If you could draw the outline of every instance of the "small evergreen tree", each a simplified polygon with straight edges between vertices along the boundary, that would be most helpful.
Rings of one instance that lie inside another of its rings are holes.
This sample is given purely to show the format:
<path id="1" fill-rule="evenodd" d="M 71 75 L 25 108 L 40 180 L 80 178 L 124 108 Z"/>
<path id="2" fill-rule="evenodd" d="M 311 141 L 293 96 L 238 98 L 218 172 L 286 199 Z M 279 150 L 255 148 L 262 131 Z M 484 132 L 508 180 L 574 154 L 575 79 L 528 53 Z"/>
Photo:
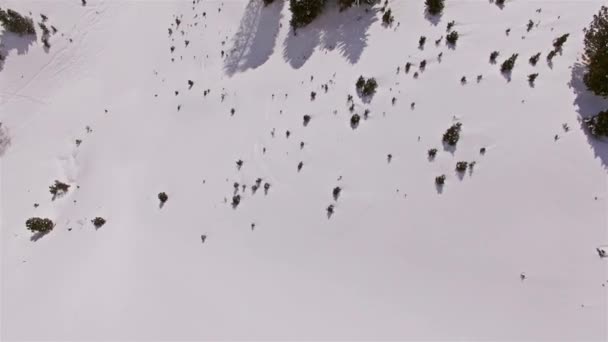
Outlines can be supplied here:
<path id="1" fill-rule="evenodd" d="M 498 5 L 500 7 L 504 6 L 505 2 L 505 0 L 495 0 L 496 5 Z"/>
<path id="2" fill-rule="evenodd" d="M 56 197 L 64 194 L 67 193 L 70 187 L 71 186 L 67 184 L 56 180 L 55 181 L 54 185 L 50 186 L 49 189 L 50 193 L 53 195 L 52 199 L 54 200 Z"/>
<path id="3" fill-rule="evenodd" d="M 535 73 L 528 75 L 528 82 L 529 82 L 531 86 L 533 86 L 536 78 L 537 78 L 539 74 L 538 73 Z"/>
<path id="4" fill-rule="evenodd" d="M 465 172 L 468 166 L 468 162 L 464 161 L 460 161 L 456 163 L 456 168 L 455 168 L 457 172 Z"/>
<path id="5" fill-rule="evenodd" d="M 158 195 L 158 199 L 160 200 L 161 204 L 164 204 L 168 199 L 168 195 L 164 192 L 160 192 Z"/>
<path id="6" fill-rule="evenodd" d="M 432 159 L 435 158 L 435 157 L 437 153 L 437 149 L 435 148 L 431 148 L 433 149 L 429 149 L 427 153 L 428 153 L 428 157 Z"/>
<path id="7" fill-rule="evenodd" d="M 448 23 L 446 28 L 446 32 L 449 32 L 455 24 L 455 21 L 453 20 L 449 22 Z"/>
<path id="8" fill-rule="evenodd" d="M 503 62 L 501 66 L 501 72 L 510 72 L 513 68 L 515 64 L 518 54 L 513 54 L 513 55 Z"/>
<path id="9" fill-rule="evenodd" d="M 421 36 L 419 39 L 419 48 L 421 48 L 421 50 L 424 46 L 426 41 L 426 37 L 425 36 Z"/>
<path id="10" fill-rule="evenodd" d="M 356 84 L 356 89 L 358 90 L 362 90 L 362 89 L 365 85 L 365 78 L 362 76 L 360 76 L 357 81 Z M 352 100 L 352 97 L 349 99 Z"/>
<path id="11" fill-rule="evenodd" d="M 554 57 L 555 57 L 557 53 L 556 50 L 552 50 L 548 53 L 547 57 L 547 61 L 550 62 L 551 62 Z"/>
<path id="12" fill-rule="evenodd" d="M 333 189 L 332 194 L 332 195 L 335 201 L 337 201 L 339 197 L 341 192 L 341 188 L 338 186 L 337 186 Z"/>
<path id="13" fill-rule="evenodd" d="M 555 51 L 561 51 L 563 45 L 567 40 L 567 39 L 569 36 L 569 34 L 565 34 L 559 37 L 554 40 L 553 44 Z"/>
<path id="14" fill-rule="evenodd" d="M 362 90 L 362 94 L 365 96 L 369 96 L 374 94 L 376 91 L 377 87 L 377 83 L 375 79 L 376 78 L 369 78 L 365 83 L 365 84 Z"/>
<path id="15" fill-rule="evenodd" d="M 441 14 L 444 8 L 444 0 L 425 0 L 426 10 L 428 14 L 433 15 L 437 15 Z"/>
<path id="16" fill-rule="evenodd" d="M 462 124 L 460 123 L 456 123 L 446 130 L 446 131 L 443 136 L 442 141 L 451 146 L 455 146 L 459 140 Z"/>
<path id="17" fill-rule="evenodd" d="M 308 114 L 303 116 L 303 125 L 306 126 L 307 126 L 311 119 L 310 114 L 309 116 Z"/>
<path id="18" fill-rule="evenodd" d="M 540 52 L 530 57 L 529 62 L 531 65 L 535 66 L 537 63 L 541 54 Z"/>
<path id="19" fill-rule="evenodd" d="M 443 186 L 445 183 L 446 176 L 444 175 L 440 175 L 435 178 L 435 184 L 439 186 Z"/>
<path id="20" fill-rule="evenodd" d="M 91 221 L 95 227 L 97 229 L 98 229 L 103 226 L 106 222 L 106 220 L 104 218 L 100 217 L 96 217 Z"/>
<path id="21" fill-rule="evenodd" d="M 356 128 L 358 125 L 360 121 L 360 116 L 357 114 L 353 114 L 351 117 L 350 121 L 351 125 L 352 128 Z"/>
<path id="22" fill-rule="evenodd" d="M 493 51 L 490 55 L 490 61 L 491 63 L 495 63 L 496 62 L 496 58 L 499 56 L 499 52 L 497 51 Z"/>
<path id="23" fill-rule="evenodd" d="M 446 37 L 446 41 L 451 45 L 455 45 L 459 37 L 459 35 L 457 31 L 451 31 Z"/>
<path id="24" fill-rule="evenodd" d="M 394 21 L 394 16 L 392 15 L 392 11 L 389 7 L 384 13 L 382 17 L 383 24 L 387 26 L 391 26 Z"/>
<path id="25" fill-rule="evenodd" d="M 531 32 L 532 27 L 533 29 L 534 23 L 532 20 L 529 20 L 529 21 L 526 28 L 528 33 L 530 30 Z"/>
<path id="26" fill-rule="evenodd" d="M 49 219 L 47 218 L 34 217 L 30 218 L 26 221 L 26 228 L 31 231 L 33 232 L 40 233 L 46 233 L 50 232 L 53 228 L 54 227 L 54 223 Z"/>
<path id="27" fill-rule="evenodd" d="M 594 15 L 589 27 L 585 29 L 583 61 L 587 67 L 587 72 L 583 78 L 585 85 L 598 96 L 608 97 L 608 7 L 602 6 L 598 14 Z"/>

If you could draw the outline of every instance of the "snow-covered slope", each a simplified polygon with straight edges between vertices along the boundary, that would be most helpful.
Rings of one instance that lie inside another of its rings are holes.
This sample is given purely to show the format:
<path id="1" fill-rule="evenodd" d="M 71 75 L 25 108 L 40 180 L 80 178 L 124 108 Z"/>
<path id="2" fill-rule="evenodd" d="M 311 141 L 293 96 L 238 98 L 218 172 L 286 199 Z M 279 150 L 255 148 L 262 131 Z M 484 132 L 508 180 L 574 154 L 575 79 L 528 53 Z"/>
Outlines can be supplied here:
<path id="1" fill-rule="evenodd" d="M 48 53 L 40 44 L 0 32 L 3 51 L 10 50 L 0 72 L 0 116 L 4 137 L 1 162 L 1 336 L 3 340 L 353 339 L 602 340 L 608 339 L 608 263 L 597 256 L 596 247 L 608 244 L 607 146 L 588 137 L 577 120 L 607 107 L 608 103 L 585 92 L 581 79 L 582 31 L 603 1 L 508 1 L 503 10 L 488 1 L 448 0 L 441 19 L 425 19 L 423 0 L 389 1 L 396 20 L 391 28 L 383 27 L 378 6 L 369 14 L 358 8 L 339 13 L 333 6 L 295 37 L 289 30 L 289 5 L 279 0 L 264 9 L 260 1 L 88 1 L 6 1 L 0 5 L 38 16 L 43 12 L 60 32 L 52 36 Z M 32 216 L 49 217 L 57 224 L 51 233 L 35 240 L 23 223 Z M 377 78 L 379 89 L 368 104 L 356 95 L 354 83 L 360 75 Z M 462 136 L 454 150 L 444 149 L 441 135 L 455 122 L 462 122 Z M 460 37 L 454 50 L 436 42 L 452 19 Z M 550 68 L 545 58 L 555 37 L 569 32 L 570 37 Z M 499 71 L 499 64 L 512 53 L 520 53 L 509 82 Z M 53 201 L 47 189 L 56 179 L 71 184 L 69 193 Z M 371 112 L 352 130 L 347 94 L 354 95 L 355 113 Z M 454 170 L 457 161 L 476 161 L 473 171 L 460 176 Z M 247 185 L 235 210 L 230 206 L 236 182 Z M 257 178 L 272 185 L 267 193 L 250 191 Z M 96 231 L 90 220 L 99 215 L 108 222 Z M 435 176 L 446 174 L 444 189 L 435 188 Z M 417 79 L 412 76 L 423 58 L 428 63 Z M 528 63 L 529 56 L 543 52 L 536 68 Z M 167 192 L 169 200 L 159 209 L 158 192 Z M 539 72 L 534 88 L 528 85 L 527 74 Z M 501 51 L 496 65 L 488 62 L 493 50 Z M 434 161 L 426 157 L 429 148 L 439 149 Z M 343 188 L 337 202 L 332 197 L 333 187 Z M 420 35 L 428 37 L 424 49 L 417 48 Z M 333 203 L 336 211 L 329 219 L 325 208 Z M 528 19 L 539 24 L 526 33 Z M 309 125 L 303 126 L 304 114 L 312 116 Z M 403 71 L 407 61 L 414 63 L 409 73 Z"/>

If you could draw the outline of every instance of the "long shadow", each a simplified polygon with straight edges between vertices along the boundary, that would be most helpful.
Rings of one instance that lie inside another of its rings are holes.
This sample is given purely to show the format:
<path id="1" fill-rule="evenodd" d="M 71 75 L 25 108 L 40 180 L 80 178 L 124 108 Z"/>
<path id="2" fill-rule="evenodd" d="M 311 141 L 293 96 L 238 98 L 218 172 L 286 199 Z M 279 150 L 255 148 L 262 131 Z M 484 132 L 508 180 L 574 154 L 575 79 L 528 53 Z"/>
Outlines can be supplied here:
<path id="1" fill-rule="evenodd" d="M 572 89 L 576 96 L 573 103 L 579 115 L 579 121 L 582 129 L 586 132 L 588 142 L 594 151 L 595 157 L 600 159 L 603 167 L 608 170 L 608 141 L 594 137 L 587 129 L 582 119 L 591 117 L 597 114 L 601 111 L 608 109 L 608 100 L 596 95 L 589 91 L 584 83 L 583 78 L 587 68 L 582 64 L 577 62 L 571 68 L 571 79 L 568 85 Z"/>
<path id="2" fill-rule="evenodd" d="M 243 72 L 249 69 L 254 69 L 264 64 L 270 57 L 273 53 L 280 27 L 281 12 L 284 5 L 284 1 L 275 1 L 266 7 L 262 0 L 250 0 L 246 8 L 238 30 L 232 39 L 232 46 L 226 59 L 224 65 L 224 69 L 227 74 L 231 76 L 238 72 Z"/>
<path id="3" fill-rule="evenodd" d="M 314 52 L 317 46 L 324 50 L 332 51 L 337 49 L 340 53 L 349 63 L 354 64 L 358 62 L 367 45 L 369 27 L 377 20 L 377 9 L 365 6 L 355 7 L 340 11 L 336 2 L 329 2 L 322 14 L 307 26 L 296 31 L 291 30 L 285 39 L 283 57 L 292 67 L 297 69 L 304 65 Z"/>
<path id="4" fill-rule="evenodd" d="M 2 58 L 0 58 L 0 72 L 3 69 L 5 60 L 7 59 L 9 54 L 12 50 L 16 50 L 17 54 L 20 55 L 26 54 L 29 50 L 30 46 L 36 41 L 36 35 L 25 35 L 21 36 L 17 34 L 4 30 L 0 35 L 0 55 L 2 55 Z"/>

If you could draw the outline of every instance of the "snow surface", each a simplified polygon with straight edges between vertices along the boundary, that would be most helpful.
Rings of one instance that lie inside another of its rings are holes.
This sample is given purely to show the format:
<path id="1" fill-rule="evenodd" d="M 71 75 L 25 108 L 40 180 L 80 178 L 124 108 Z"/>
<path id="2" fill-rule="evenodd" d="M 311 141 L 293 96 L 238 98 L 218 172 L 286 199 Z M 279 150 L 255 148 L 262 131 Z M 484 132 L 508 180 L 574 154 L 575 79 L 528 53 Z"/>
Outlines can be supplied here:
<path id="1" fill-rule="evenodd" d="M 608 243 L 607 144 L 588 137 L 578 120 L 608 107 L 608 102 L 587 93 L 581 81 L 582 30 L 605 1 L 508 1 L 503 9 L 487 1 L 448 0 L 442 18 L 425 18 L 423 0 L 390 0 L 396 23 L 384 28 L 378 6 L 369 14 L 358 8 L 339 13 L 334 6 L 295 36 L 289 30 L 289 5 L 279 0 L 264 9 L 260 1 L 89 1 L 85 7 L 76 0 L 4 0 L 0 6 L 31 14 L 37 23 L 42 12 L 59 31 L 51 37 L 48 51 L 37 41 L 0 32 L 1 49 L 8 52 L 0 71 L 1 253 L 1 340 L 369 339 L 482 340 L 608 340 L 608 259 L 599 259 L 595 248 Z M 31 216 L 49 217 L 57 224 L 51 233 L 34 239 L 23 223 Z M 359 75 L 376 78 L 380 87 L 368 104 L 357 97 L 354 85 Z M 464 125 L 455 150 L 444 149 L 440 137 L 455 121 Z M 435 44 L 451 19 L 460 35 L 456 48 Z M 550 68 L 545 58 L 554 38 L 567 32 L 571 35 Z M 352 130 L 346 95 L 353 94 L 357 114 L 369 109 L 369 117 Z M 509 82 L 499 71 L 500 63 L 513 53 L 520 53 Z M 52 201 L 48 188 L 57 179 L 71 184 L 69 193 Z M 453 169 L 458 160 L 477 161 L 473 171 L 460 178 Z M 248 185 L 236 210 L 230 206 L 234 182 Z M 250 192 L 258 177 L 271 184 L 268 194 Z M 101 215 L 108 222 L 96 231 L 90 220 Z M 435 188 L 435 176 L 446 174 L 444 189 Z M 416 80 L 413 76 L 423 58 L 429 63 Z M 528 57 L 542 51 L 537 67 L 530 66 Z M 540 73 L 534 88 L 528 85 L 527 74 Z M 159 209 L 158 192 L 167 192 L 169 200 Z M 499 50 L 498 64 L 489 64 L 489 53 Z M 434 162 L 426 157 L 429 148 L 439 149 Z M 337 202 L 331 197 L 334 186 L 343 188 Z M 325 209 L 333 202 L 336 210 L 329 220 Z M 428 37 L 424 49 L 417 48 L 420 35 Z M 529 19 L 539 24 L 528 33 L 525 27 Z M 301 123 L 306 113 L 312 118 L 307 128 Z M 407 61 L 414 63 L 408 75 L 403 70 Z"/>

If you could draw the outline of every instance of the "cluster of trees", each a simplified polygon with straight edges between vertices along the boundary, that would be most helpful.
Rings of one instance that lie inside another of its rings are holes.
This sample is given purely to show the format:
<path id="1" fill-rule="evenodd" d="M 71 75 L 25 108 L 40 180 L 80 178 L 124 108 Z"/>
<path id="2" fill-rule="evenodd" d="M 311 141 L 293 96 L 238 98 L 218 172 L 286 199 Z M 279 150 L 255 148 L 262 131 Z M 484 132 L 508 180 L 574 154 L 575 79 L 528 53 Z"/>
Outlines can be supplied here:
<path id="1" fill-rule="evenodd" d="M 376 91 L 378 85 L 376 80 L 374 79 L 376 78 L 368 78 L 367 80 L 362 76 L 360 76 L 357 81 L 356 84 L 356 89 L 364 96 L 369 96 L 373 95 Z"/>
<path id="2" fill-rule="evenodd" d="M 442 141 L 451 146 L 455 146 L 459 140 L 462 124 L 460 123 L 456 123 L 447 129 L 443 136 Z"/>
<path id="3" fill-rule="evenodd" d="M 32 19 L 24 16 L 13 10 L 9 9 L 6 10 L 0 9 L 0 22 L 4 27 L 7 31 L 19 34 L 19 35 L 32 34 L 36 34 L 35 30 L 34 23 Z"/>
<path id="4" fill-rule="evenodd" d="M 309 25 L 317 16 L 321 14 L 325 5 L 328 0 L 290 0 L 290 10 L 292 14 L 290 25 L 295 29 Z M 338 0 L 338 4 L 341 11 L 353 6 L 354 4 L 366 5 L 370 6 L 376 4 L 379 0 Z M 263 0 L 266 5 L 271 3 L 275 0 Z M 392 17 L 389 12 L 388 16 L 392 22 Z"/>
<path id="5" fill-rule="evenodd" d="M 608 7 L 602 6 L 598 14 L 594 15 L 593 19 L 589 27 L 585 29 L 583 60 L 587 68 L 586 74 L 584 75 L 583 80 L 588 89 L 599 96 L 608 97 Z M 608 136 L 608 109 L 607 109 L 590 118 L 585 119 L 584 122 L 591 133 L 595 136 Z"/>

